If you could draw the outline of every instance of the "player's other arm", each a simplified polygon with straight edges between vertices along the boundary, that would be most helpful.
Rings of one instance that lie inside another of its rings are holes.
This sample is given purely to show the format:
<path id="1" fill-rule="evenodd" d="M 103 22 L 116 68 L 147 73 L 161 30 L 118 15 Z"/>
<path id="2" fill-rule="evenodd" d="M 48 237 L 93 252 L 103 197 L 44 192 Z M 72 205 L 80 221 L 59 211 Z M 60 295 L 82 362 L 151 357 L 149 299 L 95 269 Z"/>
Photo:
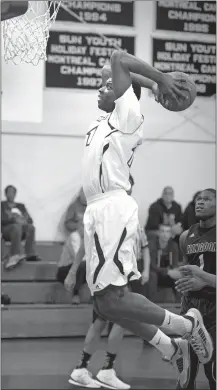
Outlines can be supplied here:
<path id="1" fill-rule="evenodd" d="M 216 275 L 208 273 L 200 269 L 200 273 L 201 279 L 207 284 L 205 285 L 211 287 L 216 288 Z"/>
<path id="2" fill-rule="evenodd" d="M 157 93 L 157 83 L 151 80 L 146 77 L 130 72 L 131 80 L 134 81 L 138 82 L 142 88 L 146 88 L 151 90 L 155 93 Z M 105 65 L 102 69 L 102 84 L 105 85 L 106 81 L 110 78 L 112 77 L 111 67 L 109 65 Z"/>
<path id="3" fill-rule="evenodd" d="M 154 87 L 157 86 L 156 82 L 153 82 L 155 81 L 149 79 L 146 77 L 130 72 L 130 74 L 132 81 L 135 81 L 139 83 L 142 88 L 146 88 L 152 90 L 153 92 Z"/>
<path id="4" fill-rule="evenodd" d="M 208 286 L 211 287 L 216 288 L 216 275 L 212 274 L 209 273 L 203 270 L 199 267 L 195 265 L 187 264 L 187 265 L 180 267 L 180 271 L 187 277 L 197 278 L 201 279 L 204 283 L 204 286 Z"/>
<path id="5" fill-rule="evenodd" d="M 177 100 L 177 97 L 185 98 L 185 94 L 180 90 L 180 85 L 177 81 L 173 79 L 171 75 L 165 74 L 157 70 L 153 67 L 149 65 L 145 62 L 121 50 L 116 50 L 112 53 L 111 60 L 112 80 L 113 84 L 113 88 L 116 99 L 120 98 L 129 88 L 132 82 L 131 77 L 131 73 L 142 76 L 151 80 L 157 83 L 161 92 L 169 94 L 174 97 L 173 98 Z M 189 90 L 189 88 L 185 87 L 181 89 L 185 89 Z"/>

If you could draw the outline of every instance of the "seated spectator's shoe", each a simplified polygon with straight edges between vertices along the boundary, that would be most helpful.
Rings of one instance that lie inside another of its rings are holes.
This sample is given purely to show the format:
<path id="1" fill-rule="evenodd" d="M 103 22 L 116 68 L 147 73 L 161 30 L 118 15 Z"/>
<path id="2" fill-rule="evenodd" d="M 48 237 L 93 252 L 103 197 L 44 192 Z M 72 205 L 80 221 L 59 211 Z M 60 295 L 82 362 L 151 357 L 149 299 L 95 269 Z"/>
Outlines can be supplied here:
<path id="1" fill-rule="evenodd" d="M 24 255 L 20 255 L 16 254 L 18 255 L 14 255 L 10 257 L 8 261 L 5 265 L 5 269 L 9 270 L 15 267 L 19 264 L 20 264 L 20 262 L 24 260 L 27 257 Z"/>
<path id="2" fill-rule="evenodd" d="M 35 262 L 43 260 L 37 255 L 30 255 L 32 256 L 28 256 L 26 259 L 26 261 L 31 262 Z"/>
<path id="3" fill-rule="evenodd" d="M 166 357 L 163 358 L 164 361 L 167 361 L 171 363 L 175 369 L 177 374 L 178 383 L 179 383 L 181 389 L 183 389 L 187 387 L 189 382 L 190 376 L 190 371 L 191 367 L 190 362 L 190 351 L 189 344 L 186 340 L 182 340 L 181 338 L 177 338 L 175 339 L 171 339 L 171 341 L 175 349 L 175 351 L 170 360 Z"/>
<path id="4" fill-rule="evenodd" d="M 11 298 L 6 294 L 1 294 L 1 305 L 5 306 L 3 305 L 9 305 L 11 302 Z"/>
<path id="5" fill-rule="evenodd" d="M 213 343 L 211 337 L 206 329 L 204 325 L 203 320 L 201 313 L 197 309 L 193 308 L 192 308 L 186 313 L 185 317 L 192 320 L 193 326 L 191 333 L 186 333 L 183 337 L 183 339 L 187 339 L 188 341 L 191 345 L 194 351 L 197 355 L 199 360 L 202 364 L 206 364 L 207 363 L 211 360 L 213 353 Z"/>
<path id="6" fill-rule="evenodd" d="M 92 374 L 85 368 L 79 368 L 73 370 L 70 376 L 69 383 L 70 383 L 77 386 L 91 388 L 100 388 L 101 386 L 92 378 Z"/>
<path id="7" fill-rule="evenodd" d="M 76 305 L 80 304 L 80 300 L 79 295 L 74 295 L 72 298 L 72 304 L 76 304 Z"/>
<path id="8" fill-rule="evenodd" d="M 130 385 L 127 384 L 123 382 L 119 379 L 118 378 L 114 369 L 103 369 L 102 368 L 96 376 L 96 377 L 102 387 L 110 389 L 130 389 Z"/>

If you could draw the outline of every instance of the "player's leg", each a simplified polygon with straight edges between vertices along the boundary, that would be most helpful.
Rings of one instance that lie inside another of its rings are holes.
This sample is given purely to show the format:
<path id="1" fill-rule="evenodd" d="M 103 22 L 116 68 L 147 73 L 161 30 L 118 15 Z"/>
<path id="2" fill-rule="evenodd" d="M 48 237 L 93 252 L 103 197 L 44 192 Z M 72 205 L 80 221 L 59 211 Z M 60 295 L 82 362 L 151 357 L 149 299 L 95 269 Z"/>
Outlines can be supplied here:
<path id="1" fill-rule="evenodd" d="M 106 356 L 104 364 L 102 368 L 98 373 L 96 377 L 101 382 L 99 383 L 103 383 L 103 387 L 105 387 L 117 389 L 128 389 L 131 387 L 130 386 L 122 381 L 118 378 L 114 369 L 114 365 L 117 355 L 120 344 L 123 338 L 124 333 L 124 329 L 118 325 L 114 324 L 109 335 L 108 340 L 108 344 Z"/>
<path id="2" fill-rule="evenodd" d="M 101 386 L 92 378 L 92 374 L 88 370 L 88 365 L 93 354 L 97 349 L 98 343 L 100 339 L 101 334 L 104 329 L 106 325 L 106 321 L 98 316 L 94 310 L 93 312 L 93 321 L 91 325 L 88 330 L 87 334 L 85 338 L 84 345 L 80 360 L 78 364 L 71 374 L 71 378 L 69 380 L 70 383 L 79 386 L 97 388 Z"/>
<path id="3" fill-rule="evenodd" d="M 122 287 L 109 286 L 103 295 L 96 296 L 97 304 L 101 315 L 109 320 L 114 320 L 114 318 L 133 320 L 137 323 L 143 323 L 156 325 L 158 327 L 162 327 L 171 331 L 175 334 L 182 336 L 189 335 L 189 341 L 197 354 L 200 360 L 207 355 L 207 362 L 211 359 L 213 348 L 213 343 L 203 323 L 203 320 L 199 312 L 194 309 L 189 310 L 186 316 L 180 316 L 164 309 L 148 300 L 146 297 L 130 292 Z M 150 341 L 148 334 L 146 340 Z"/>
<path id="4" fill-rule="evenodd" d="M 198 373 L 200 363 L 198 357 L 190 345 L 189 344 L 190 357 L 190 361 L 189 368 L 190 366 L 189 375 L 189 381 L 187 386 L 185 387 L 182 386 L 182 382 L 181 384 L 179 380 L 177 383 L 177 385 L 176 389 L 179 390 L 183 389 L 184 388 L 186 390 L 196 390 L 196 380 Z"/>
<path id="5" fill-rule="evenodd" d="M 116 324 L 114 324 L 109 335 L 108 340 L 108 345 L 107 350 L 109 354 L 117 356 L 118 351 L 119 347 L 124 335 L 124 329 L 118 325 Z M 108 368 L 112 368 L 111 363 L 109 360 L 105 364 Z"/>

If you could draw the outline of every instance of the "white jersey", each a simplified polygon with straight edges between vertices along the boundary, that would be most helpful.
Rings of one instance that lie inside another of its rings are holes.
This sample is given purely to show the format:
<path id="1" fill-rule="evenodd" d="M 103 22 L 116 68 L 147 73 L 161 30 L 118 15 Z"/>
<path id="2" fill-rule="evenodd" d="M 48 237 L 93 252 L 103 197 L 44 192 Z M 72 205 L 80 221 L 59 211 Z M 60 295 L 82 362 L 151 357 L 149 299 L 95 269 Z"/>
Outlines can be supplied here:
<path id="1" fill-rule="evenodd" d="M 126 191 L 130 190 L 129 173 L 133 160 L 135 149 L 141 144 L 143 139 L 142 124 L 144 119 L 140 112 L 140 105 L 131 85 L 127 91 L 115 102 L 115 108 L 113 112 L 100 118 L 93 123 L 88 132 L 86 138 L 83 162 L 83 188 L 87 201 L 96 195 L 115 190 L 122 189 Z"/>

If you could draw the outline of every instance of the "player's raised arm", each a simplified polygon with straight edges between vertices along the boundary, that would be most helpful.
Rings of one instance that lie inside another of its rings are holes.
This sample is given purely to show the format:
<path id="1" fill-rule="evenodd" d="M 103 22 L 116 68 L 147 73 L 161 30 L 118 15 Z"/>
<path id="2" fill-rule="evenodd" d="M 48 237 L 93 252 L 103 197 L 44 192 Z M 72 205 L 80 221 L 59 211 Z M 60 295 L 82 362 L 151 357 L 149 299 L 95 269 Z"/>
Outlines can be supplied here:
<path id="1" fill-rule="evenodd" d="M 111 66 L 112 74 L 113 88 L 116 99 L 122 96 L 125 92 L 130 86 L 132 82 L 130 72 L 140 75 L 153 81 L 157 83 L 161 92 L 165 94 L 170 94 L 174 99 L 178 100 L 178 97 L 186 98 L 185 94 L 181 91 L 179 82 L 173 79 L 171 75 L 162 73 L 138 58 L 125 52 L 121 50 L 116 50 L 112 53 L 111 60 Z M 182 89 L 190 90 L 187 86 L 182 86 Z"/>
<path id="2" fill-rule="evenodd" d="M 157 83 L 150 79 L 141 75 L 130 72 L 130 75 L 132 82 L 134 81 L 140 84 L 141 87 L 144 88 L 151 90 L 156 96 L 158 92 L 158 88 Z M 111 68 L 109 65 L 105 65 L 102 69 L 102 85 L 105 85 L 106 81 L 110 78 L 112 78 L 112 73 Z"/>

